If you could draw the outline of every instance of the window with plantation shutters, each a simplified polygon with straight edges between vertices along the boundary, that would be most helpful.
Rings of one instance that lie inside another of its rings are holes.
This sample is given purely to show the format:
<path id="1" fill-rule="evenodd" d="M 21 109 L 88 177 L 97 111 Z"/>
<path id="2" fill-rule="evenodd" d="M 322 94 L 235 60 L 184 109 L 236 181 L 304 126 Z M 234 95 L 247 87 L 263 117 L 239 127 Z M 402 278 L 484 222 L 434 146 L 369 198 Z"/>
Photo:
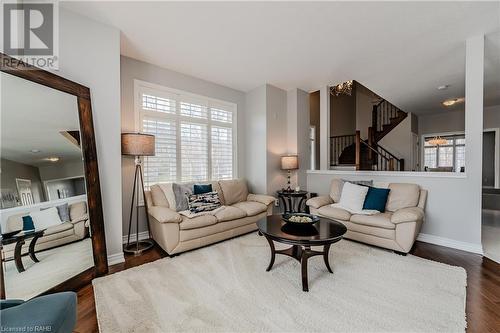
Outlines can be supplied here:
<path id="1" fill-rule="evenodd" d="M 235 178 L 236 144 L 236 108 L 235 104 L 159 86 L 136 80 L 135 85 L 137 130 L 146 133 L 155 135 L 156 141 L 156 155 L 144 158 L 144 179 L 146 189 L 155 183 L 168 182 L 174 182 L 203 181 Z"/>

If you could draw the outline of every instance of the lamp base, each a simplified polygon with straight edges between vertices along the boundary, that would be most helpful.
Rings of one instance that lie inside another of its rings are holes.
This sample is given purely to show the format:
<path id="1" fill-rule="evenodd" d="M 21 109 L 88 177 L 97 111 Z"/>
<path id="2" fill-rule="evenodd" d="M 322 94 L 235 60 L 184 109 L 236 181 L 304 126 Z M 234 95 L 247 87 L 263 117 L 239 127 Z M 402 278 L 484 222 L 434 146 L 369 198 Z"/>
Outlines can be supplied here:
<path id="1" fill-rule="evenodd" d="M 142 254 L 143 252 L 148 250 L 154 246 L 153 242 L 149 240 L 139 240 L 141 241 L 131 242 L 125 246 L 123 251 L 126 253 L 131 253 L 135 255 L 133 256 L 138 256 Z"/>

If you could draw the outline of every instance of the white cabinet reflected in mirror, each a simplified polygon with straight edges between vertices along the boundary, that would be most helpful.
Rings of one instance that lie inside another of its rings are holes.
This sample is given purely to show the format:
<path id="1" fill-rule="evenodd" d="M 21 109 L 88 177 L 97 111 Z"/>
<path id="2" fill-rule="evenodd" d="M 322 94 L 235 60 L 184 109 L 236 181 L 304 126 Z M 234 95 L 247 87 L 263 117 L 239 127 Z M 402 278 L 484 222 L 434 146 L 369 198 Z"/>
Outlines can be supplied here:
<path id="1" fill-rule="evenodd" d="M 1 183 L 0 212 L 1 216 L 2 248 L 1 252 L 6 299 L 29 299 L 59 285 L 76 275 L 94 266 L 90 224 L 80 130 L 77 96 L 64 92 L 6 73 L 1 73 Z"/>

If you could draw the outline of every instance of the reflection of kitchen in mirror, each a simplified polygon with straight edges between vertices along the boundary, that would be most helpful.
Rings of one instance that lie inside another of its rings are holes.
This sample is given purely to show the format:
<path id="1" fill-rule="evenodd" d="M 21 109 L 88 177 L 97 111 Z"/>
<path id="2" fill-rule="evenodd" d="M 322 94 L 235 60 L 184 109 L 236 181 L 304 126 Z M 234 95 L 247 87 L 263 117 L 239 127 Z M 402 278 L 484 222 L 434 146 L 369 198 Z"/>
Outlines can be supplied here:
<path id="1" fill-rule="evenodd" d="M 77 97 L 6 73 L 1 73 L 1 80 L 1 190 L 0 205 L 2 241 L 2 261 L 6 294 L 6 298 L 28 299 L 56 286 L 90 267 L 94 266 L 88 214 L 84 167 L 81 146 Z"/>
<path id="2" fill-rule="evenodd" d="M 464 109 L 465 79 L 463 75 L 448 77 L 441 76 L 440 72 L 446 67 L 459 69 L 464 57 L 454 57 L 445 64 L 440 64 L 433 74 L 435 86 L 421 85 L 416 82 L 402 83 L 398 89 L 393 89 L 388 92 L 373 92 L 367 84 L 352 80 L 330 86 L 330 169 L 349 170 L 445 172 L 461 173 L 465 172 L 465 118 Z M 465 50 L 457 54 L 464 54 Z"/>

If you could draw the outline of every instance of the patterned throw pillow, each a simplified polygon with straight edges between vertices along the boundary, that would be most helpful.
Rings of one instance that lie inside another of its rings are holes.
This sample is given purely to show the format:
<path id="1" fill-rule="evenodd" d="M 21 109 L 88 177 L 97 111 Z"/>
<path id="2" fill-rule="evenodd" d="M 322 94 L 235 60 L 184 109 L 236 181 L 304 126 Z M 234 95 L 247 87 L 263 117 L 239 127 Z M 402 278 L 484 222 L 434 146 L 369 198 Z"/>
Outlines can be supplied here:
<path id="1" fill-rule="evenodd" d="M 193 194 L 187 195 L 188 206 L 190 211 L 193 213 L 197 213 L 207 211 L 211 211 L 220 207 L 221 205 L 219 197 L 217 192 L 208 192 L 210 193 L 198 194 L 199 195 Z"/>

